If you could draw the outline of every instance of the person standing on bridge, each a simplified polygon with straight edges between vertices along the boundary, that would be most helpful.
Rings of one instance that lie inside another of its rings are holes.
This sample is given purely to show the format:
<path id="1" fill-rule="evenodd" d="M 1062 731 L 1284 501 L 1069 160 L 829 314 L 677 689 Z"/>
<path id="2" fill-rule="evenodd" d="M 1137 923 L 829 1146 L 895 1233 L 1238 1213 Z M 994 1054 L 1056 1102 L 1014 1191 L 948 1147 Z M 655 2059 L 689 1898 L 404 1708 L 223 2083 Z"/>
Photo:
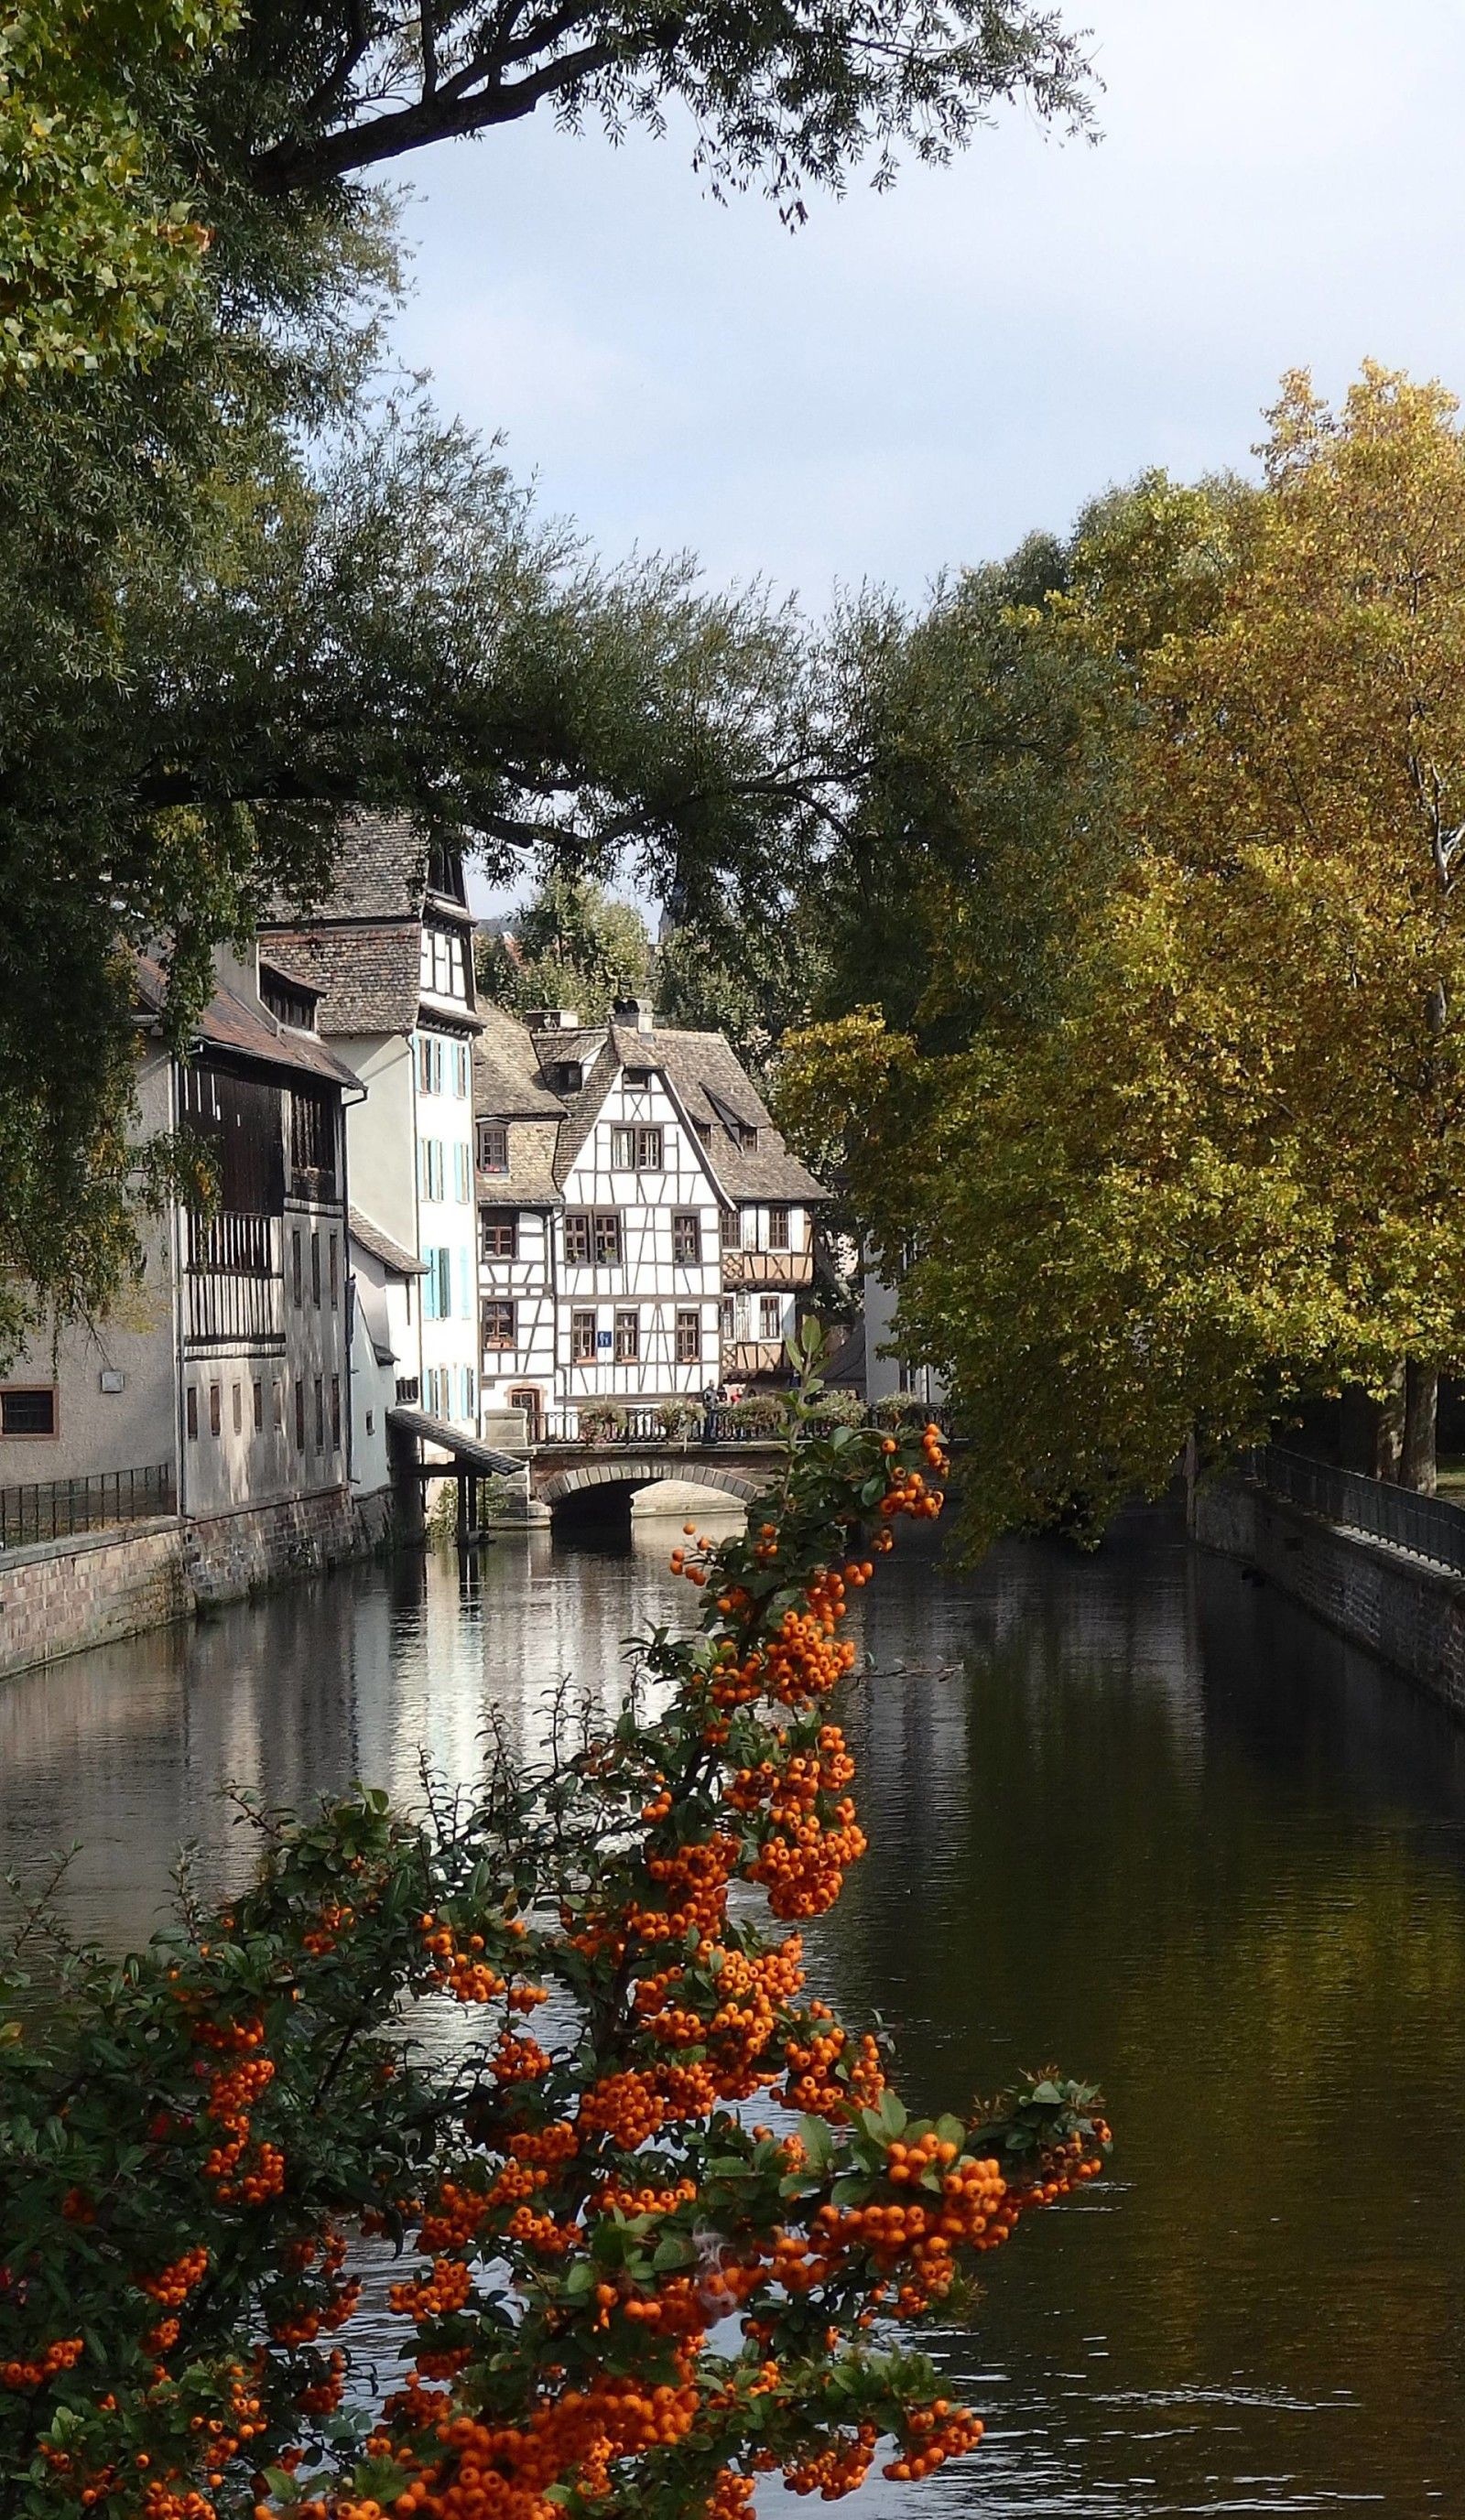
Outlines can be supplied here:
<path id="1" fill-rule="evenodd" d="M 703 1413 L 702 1444 L 710 1447 L 714 1434 L 714 1413 L 722 1396 L 717 1388 L 710 1383 L 703 1388 L 700 1396 Z"/>

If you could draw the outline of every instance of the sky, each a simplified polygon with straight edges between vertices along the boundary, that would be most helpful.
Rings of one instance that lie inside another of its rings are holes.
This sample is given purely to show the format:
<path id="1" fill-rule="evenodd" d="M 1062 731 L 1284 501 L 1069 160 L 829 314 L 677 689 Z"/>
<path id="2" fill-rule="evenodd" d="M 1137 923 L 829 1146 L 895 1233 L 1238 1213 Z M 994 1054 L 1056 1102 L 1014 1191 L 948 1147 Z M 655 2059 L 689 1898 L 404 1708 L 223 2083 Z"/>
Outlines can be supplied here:
<path id="1" fill-rule="evenodd" d="M 809 225 L 790 235 L 761 197 L 720 206 L 702 195 L 685 129 L 619 147 L 531 124 L 427 153 L 409 168 L 414 295 L 396 325 L 396 355 L 433 375 L 437 402 L 492 433 L 552 513 L 573 516 L 609 561 L 636 548 L 697 552 L 711 582 L 760 580 L 821 612 L 838 587 L 879 581 L 917 601 L 939 571 L 1003 554 L 1033 526 L 1063 529 L 1089 495 L 1157 462 L 1183 475 L 1247 463 L 1283 369 L 1304 364 L 1335 394 L 1368 355 L 1465 389 L 1465 202 L 1457 125 L 1465 79 L 1465 0 L 1076 0 L 1103 82 L 1097 146 L 1052 138 L 1018 108 L 945 169 L 905 168 L 894 194 L 813 198 Z"/>

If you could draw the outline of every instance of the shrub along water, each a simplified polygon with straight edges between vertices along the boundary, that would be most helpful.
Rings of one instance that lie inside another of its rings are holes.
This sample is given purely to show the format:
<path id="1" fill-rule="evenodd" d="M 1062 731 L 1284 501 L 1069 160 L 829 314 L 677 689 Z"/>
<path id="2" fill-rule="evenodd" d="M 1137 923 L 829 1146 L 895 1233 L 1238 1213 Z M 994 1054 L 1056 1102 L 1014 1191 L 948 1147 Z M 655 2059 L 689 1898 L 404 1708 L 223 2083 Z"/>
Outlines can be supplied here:
<path id="1" fill-rule="evenodd" d="M 592 2514 L 736 2520 L 765 2472 L 831 2498 L 858 2484 L 885 2441 L 884 2474 L 917 2478 L 976 2445 L 983 2430 L 900 2332 L 935 2308 L 949 2317 L 974 2260 L 1006 2240 L 1021 2217 L 1096 2173 L 1108 2138 L 1093 2090 L 1046 2075 L 975 2114 L 912 2120 L 888 2083 L 885 2049 L 804 1993 L 799 1922 L 826 1912 L 864 1846 L 830 1695 L 855 1660 L 845 1615 L 904 1518 L 937 1513 L 943 1455 L 936 1429 L 806 1431 L 743 1535 L 712 1546 L 690 1526 L 672 1560 L 700 1602 L 692 1632 L 644 1641 L 629 1693 L 611 1727 L 565 1693 L 548 1760 L 535 1774 L 500 1747 L 473 1790 L 432 1789 L 421 1817 L 363 1787 L 304 1818 L 245 1806 L 259 1847 L 251 1886 L 209 1914 L 182 1891 L 177 1926 L 122 1964 L 69 1944 L 39 1904 L 19 1930 L 10 1985 L 49 1938 L 48 1992 L 0 2037 L 0 2512 L 15 2520 L 90 2510 L 122 2520 L 589 2520 Z M 410 2368 L 383 2405 L 354 2412 L 366 2382 L 347 2389 L 353 2234 L 386 2234 L 416 2261 L 389 2294 Z M 475 2029 L 458 2041 L 417 2036 L 435 2006 L 461 2005 Z M 802 2113 L 790 2133 L 755 2122 L 760 2097 Z"/>

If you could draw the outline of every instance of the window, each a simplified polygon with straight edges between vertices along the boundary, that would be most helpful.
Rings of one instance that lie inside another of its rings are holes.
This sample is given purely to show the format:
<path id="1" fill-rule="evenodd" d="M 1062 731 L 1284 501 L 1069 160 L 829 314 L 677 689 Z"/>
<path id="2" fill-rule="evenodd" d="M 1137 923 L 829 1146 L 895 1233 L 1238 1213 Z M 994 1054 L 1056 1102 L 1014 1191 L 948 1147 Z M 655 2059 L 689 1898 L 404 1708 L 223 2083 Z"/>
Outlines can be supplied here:
<path id="1" fill-rule="evenodd" d="M 484 1260 L 514 1260 L 517 1256 L 517 1218 L 483 1215 L 481 1226 L 481 1253 Z"/>
<path id="2" fill-rule="evenodd" d="M 505 1124 L 494 1122 L 481 1124 L 479 1135 L 479 1155 L 480 1167 L 484 1173 L 503 1174 L 509 1170 L 508 1129 Z"/>
<path id="3" fill-rule="evenodd" d="M 554 1062 L 549 1071 L 550 1084 L 555 1092 L 567 1095 L 576 1095 L 581 1089 L 583 1078 L 582 1062 L 572 1060 Z"/>
<path id="4" fill-rule="evenodd" d="M 232 1386 L 232 1417 L 233 1430 L 236 1435 L 243 1432 L 243 1391 L 242 1384 L 236 1381 Z"/>
<path id="5" fill-rule="evenodd" d="M 440 1140 L 423 1139 L 420 1148 L 421 1195 L 425 1201 L 441 1203 L 445 1194 L 444 1146 Z"/>
<path id="6" fill-rule="evenodd" d="M 513 1301 L 495 1301 L 485 1303 L 482 1310 L 482 1342 L 484 1353 L 512 1351 L 516 1345 L 515 1323 L 515 1306 Z"/>
<path id="7" fill-rule="evenodd" d="M 197 1440 L 199 1429 L 198 1397 L 197 1386 L 189 1385 L 186 1392 L 186 1416 L 187 1435 L 189 1440 Z M 8 1421 L 4 1427 L 4 1432 L 12 1432 Z"/>
<path id="8" fill-rule="evenodd" d="M 290 1097 L 292 1171 L 298 1187 L 322 1189 L 329 1184 L 333 1191 L 336 1165 L 335 1117 L 330 1096 L 318 1091 L 293 1090 Z"/>
<path id="9" fill-rule="evenodd" d="M 209 1426 L 211 1436 L 217 1437 L 221 1434 L 222 1415 L 222 1387 L 220 1383 L 214 1382 L 209 1385 Z"/>
<path id="10" fill-rule="evenodd" d="M 572 1356 L 574 1363 L 593 1363 L 596 1355 L 596 1314 L 591 1310 L 575 1310 L 572 1316 Z"/>
<path id="11" fill-rule="evenodd" d="M 9 1436 L 54 1436 L 57 1432 L 57 1395 L 54 1387 L 38 1386 L 26 1388 L 11 1388 L 0 1392 L 0 1433 Z"/>
<path id="12" fill-rule="evenodd" d="M 374 1433 L 374 1420 L 375 1413 L 371 1408 L 365 1412 L 365 1433 L 368 1438 L 372 1437 Z"/>
<path id="13" fill-rule="evenodd" d="M 314 1428 L 315 1450 L 324 1450 L 325 1438 L 324 1384 L 323 1375 L 315 1375 L 314 1380 Z"/>
<path id="14" fill-rule="evenodd" d="M 474 1192 L 472 1148 L 468 1145 L 460 1142 L 453 1145 L 455 1195 L 459 1203 L 468 1204 L 472 1202 Z"/>
<path id="15" fill-rule="evenodd" d="M 648 1068 L 628 1067 L 624 1070 L 625 1084 L 632 1089 L 643 1089 L 649 1086 L 651 1081 L 651 1072 Z"/>
<path id="16" fill-rule="evenodd" d="M 283 1430 L 285 1420 L 284 1414 L 284 1384 L 278 1379 L 273 1382 L 273 1404 L 272 1409 L 273 1424 L 275 1428 Z"/>
<path id="17" fill-rule="evenodd" d="M 292 1238 L 292 1283 L 294 1304 L 298 1308 L 302 1304 L 302 1237 L 300 1229 L 295 1229 Z"/>
<path id="18" fill-rule="evenodd" d="M 701 1218 L 696 1212 L 674 1212 L 672 1219 L 672 1254 L 674 1263 L 681 1266 L 699 1265 L 702 1259 Z"/>
<path id="19" fill-rule="evenodd" d="M 634 1363 L 640 1359 L 640 1318 L 637 1310 L 618 1310 L 615 1316 L 614 1350 L 616 1363 Z"/>
<path id="20" fill-rule="evenodd" d="M 317 1030 L 314 993 L 304 988 L 294 987 L 280 974 L 268 971 L 261 965 L 259 987 L 261 1001 L 278 1021 L 295 1029 Z"/>
<path id="21" fill-rule="evenodd" d="M 618 1127 L 612 1130 L 612 1162 L 614 1168 L 661 1171 L 664 1165 L 664 1132 L 658 1127 Z"/>
<path id="22" fill-rule="evenodd" d="M 333 1231 L 329 1237 L 329 1299 L 331 1307 L 335 1310 L 339 1305 L 339 1254 L 337 1234 Z"/>
<path id="23" fill-rule="evenodd" d="M 756 1126 L 743 1122 L 738 1127 L 738 1142 L 741 1151 L 748 1152 L 755 1151 L 758 1145 L 758 1130 Z"/>
<path id="24" fill-rule="evenodd" d="M 451 1252 L 447 1246 L 434 1246 L 426 1255 L 429 1264 L 426 1284 L 425 1317 L 431 1320 L 450 1320 L 452 1308 L 451 1276 Z"/>
<path id="25" fill-rule="evenodd" d="M 295 1385 L 295 1441 L 297 1450 L 303 1451 L 305 1439 L 305 1395 L 303 1379 L 298 1378 Z"/>
<path id="26" fill-rule="evenodd" d="M 705 1148 L 710 1149 L 712 1134 L 711 1123 L 696 1119 L 693 1124 L 695 1133 L 701 1146 Z"/>
<path id="27" fill-rule="evenodd" d="M 252 1381 L 252 1425 L 255 1432 L 261 1431 L 263 1424 L 263 1387 L 260 1378 Z"/>
<path id="28" fill-rule="evenodd" d="M 462 1372 L 463 1406 L 462 1415 L 466 1420 L 473 1421 L 476 1412 L 476 1381 L 475 1372 L 472 1368 L 463 1368 Z"/>
<path id="29" fill-rule="evenodd" d="M 331 1376 L 331 1425 L 333 1450 L 339 1451 L 342 1443 L 342 1416 L 341 1383 L 339 1373 Z"/>
<path id="30" fill-rule="evenodd" d="M 454 1093 L 457 1099 L 466 1099 L 469 1093 L 470 1056 L 467 1044 L 454 1044 L 453 1049 L 453 1073 Z"/>
<path id="31" fill-rule="evenodd" d="M 467 996 L 462 937 L 425 926 L 421 935 L 420 987 L 436 996 L 464 1000 Z"/>
<path id="32" fill-rule="evenodd" d="M 566 1263 L 573 1265 L 618 1266 L 621 1258 L 620 1216 L 617 1211 L 568 1212 L 565 1220 Z"/>
<path id="33" fill-rule="evenodd" d="M 443 1087 L 443 1058 L 444 1043 L 440 1038 L 422 1033 L 419 1037 L 419 1088 L 422 1093 L 432 1095 L 441 1094 Z"/>
<path id="34" fill-rule="evenodd" d="M 700 1364 L 702 1353 L 702 1328 L 700 1311 L 693 1309 L 677 1311 L 675 1328 L 676 1359 L 679 1364 Z"/>
<path id="35" fill-rule="evenodd" d="M 770 1251 L 788 1251 L 790 1247 L 790 1214 L 787 1206 L 771 1206 L 768 1211 L 768 1226 L 767 1246 Z"/>
<path id="36" fill-rule="evenodd" d="M 759 1298 L 759 1340 L 766 1342 L 780 1339 L 782 1334 L 782 1310 L 781 1299 L 777 1296 L 764 1295 Z"/>
<path id="37" fill-rule="evenodd" d="M 720 1336 L 724 1342 L 731 1343 L 735 1336 L 735 1312 L 733 1299 L 729 1297 L 722 1300 L 720 1308 Z"/>
<path id="38" fill-rule="evenodd" d="M 311 1277 L 312 1302 L 317 1309 L 321 1307 L 322 1293 L 321 1251 L 321 1238 L 318 1230 L 311 1233 Z"/>
<path id="39" fill-rule="evenodd" d="M 721 1211 L 720 1226 L 722 1246 L 726 1249 L 738 1249 L 743 1247 L 742 1211 L 734 1208 L 726 1208 Z"/>

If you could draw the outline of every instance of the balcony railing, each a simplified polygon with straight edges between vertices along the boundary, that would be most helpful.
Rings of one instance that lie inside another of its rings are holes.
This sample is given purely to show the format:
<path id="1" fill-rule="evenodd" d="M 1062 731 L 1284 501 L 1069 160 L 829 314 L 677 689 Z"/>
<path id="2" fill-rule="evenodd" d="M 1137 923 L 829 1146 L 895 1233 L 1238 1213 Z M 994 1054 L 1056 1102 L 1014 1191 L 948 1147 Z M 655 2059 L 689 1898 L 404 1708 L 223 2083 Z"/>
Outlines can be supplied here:
<path id="1" fill-rule="evenodd" d="M 725 1287 L 794 1288 L 808 1285 L 813 1280 L 813 1256 L 811 1251 L 749 1250 L 734 1246 L 724 1246 L 722 1253 L 722 1282 Z"/>
<path id="2" fill-rule="evenodd" d="M 0 1551 L 173 1513 L 176 1508 L 172 1464 L 163 1463 L 73 1478 L 0 1488 Z"/>
<path id="3" fill-rule="evenodd" d="M 184 1279 L 184 1338 L 194 1346 L 245 1345 L 283 1348 L 286 1341 L 281 1220 L 274 1215 L 225 1211 L 206 1216 L 191 1211 L 187 1219 L 187 1255 Z"/>

